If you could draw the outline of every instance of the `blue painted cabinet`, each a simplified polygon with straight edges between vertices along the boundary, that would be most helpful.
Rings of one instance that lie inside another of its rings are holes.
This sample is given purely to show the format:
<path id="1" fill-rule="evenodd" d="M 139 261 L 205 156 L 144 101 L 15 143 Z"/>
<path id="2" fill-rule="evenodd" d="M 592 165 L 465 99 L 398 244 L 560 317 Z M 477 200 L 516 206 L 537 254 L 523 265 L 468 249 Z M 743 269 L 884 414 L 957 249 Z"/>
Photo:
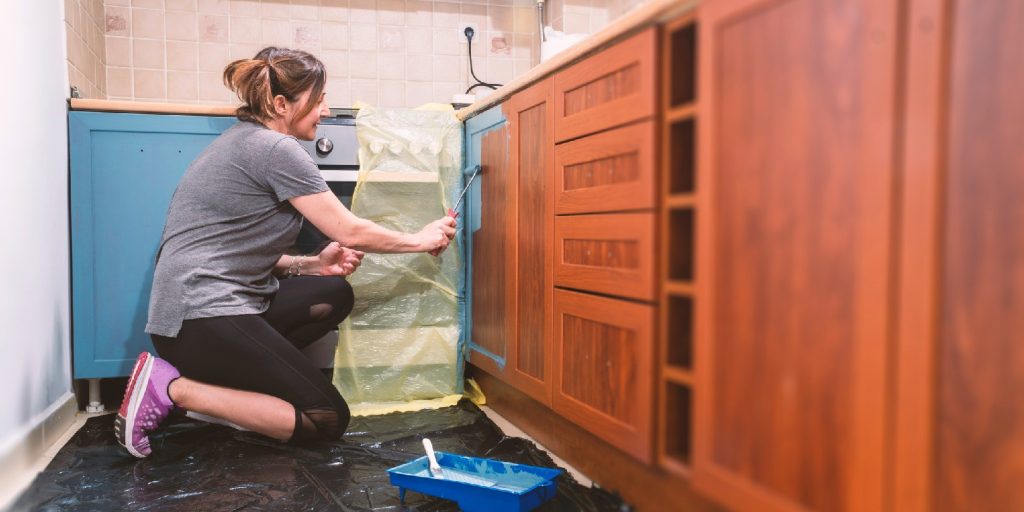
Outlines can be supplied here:
<path id="1" fill-rule="evenodd" d="M 495 375 L 501 375 L 505 367 L 510 336 L 515 332 L 515 316 L 507 313 L 514 310 L 515 286 L 513 273 L 514 249 L 512 242 L 515 231 L 514 196 L 515 184 L 509 171 L 511 150 L 507 122 L 499 105 L 467 120 L 465 125 L 466 161 L 465 169 L 470 173 L 480 165 L 480 174 L 471 185 L 465 210 L 465 219 L 467 275 L 467 301 L 465 327 L 467 359 L 475 365 Z"/>
<path id="2" fill-rule="evenodd" d="M 102 378 L 128 375 L 138 352 L 151 349 L 149 337 L 144 332 L 154 263 L 170 199 L 187 166 L 217 136 L 237 121 L 232 117 L 158 115 L 73 111 L 69 115 L 73 348 L 73 373 L 75 378 Z"/>

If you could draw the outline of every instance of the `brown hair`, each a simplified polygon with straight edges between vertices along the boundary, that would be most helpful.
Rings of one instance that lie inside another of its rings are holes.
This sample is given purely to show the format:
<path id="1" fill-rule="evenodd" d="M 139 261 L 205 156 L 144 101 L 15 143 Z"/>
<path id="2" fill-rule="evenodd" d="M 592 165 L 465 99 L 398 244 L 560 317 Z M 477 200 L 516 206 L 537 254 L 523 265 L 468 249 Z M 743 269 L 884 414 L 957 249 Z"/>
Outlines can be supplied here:
<path id="1" fill-rule="evenodd" d="M 273 97 L 281 95 L 291 102 L 296 101 L 304 91 L 311 90 L 308 100 L 296 118 L 302 118 L 318 105 L 326 80 L 326 72 L 322 62 L 310 53 L 300 50 L 272 47 L 267 47 L 258 52 L 252 59 L 241 59 L 230 63 L 224 70 L 223 79 L 226 86 L 233 91 L 244 104 L 236 110 L 236 115 L 240 120 L 264 123 L 276 117 L 273 106 Z"/>

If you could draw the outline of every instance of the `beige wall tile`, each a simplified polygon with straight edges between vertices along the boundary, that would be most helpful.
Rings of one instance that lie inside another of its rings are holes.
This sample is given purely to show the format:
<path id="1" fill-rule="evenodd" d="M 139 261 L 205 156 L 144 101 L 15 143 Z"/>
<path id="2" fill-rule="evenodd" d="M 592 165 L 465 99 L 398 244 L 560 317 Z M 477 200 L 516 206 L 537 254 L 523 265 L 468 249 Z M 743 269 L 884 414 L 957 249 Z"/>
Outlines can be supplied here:
<path id="1" fill-rule="evenodd" d="M 229 17 L 221 15 L 201 14 L 197 17 L 199 41 L 204 42 L 229 43 Z"/>
<path id="2" fill-rule="evenodd" d="M 164 8 L 164 0 L 131 0 L 131 5 L 134 7 L 160 9 Z"/>
<path id="3" fill-rule="evenodd" d="M 381 25 L 405 25 L 405 0 L 377 0 L 377 22 Z"/>
<path id="4" fill-rule="evenodd" d="M 440 81 L 460 81 L 460 59 L 455 56 L 433 56 L 433 67 L 434 79 Z"/>
<path id="5" fill-rule="evenodd" d="M 516 6 L 513 11 L 513 31 L 517 33 L 537 33 L 539 29 L 538 26 L 538 19 L 537 10 L 533 7 L 528 7 Z"/>
<path id="6" fill-rule="evenodd" d="M 480 77 L 488 82 L 502 84 L 507 83 L 514 78 L 514 63 L 513 59 L 507 58 L 491 58 L 487 60 L 486 70 L 487 74 L 486 77 L 482 76 Z"/>
<path id="7" fill-rule="evenodd" d="M 165 19 L 165 13 L 163 10 L 147 9 L 142 9 L 133 7 L 131 11 L 132 25 L 132 37 L 139 38 L 164 39 L 165 35 L 164 25 Z"/>
<path id="8" fill-rule="evenodd" d="M 377 21 L 377 5 L 375 0 L 349 0 L 349 22 L 353 27 L 359 24 L 375 24 Z"/>
<path id="9" fill-rule="evenodd" d="M 167 76 L 167 100 L 191 101 L 198 100 L 198 76 L 196 72 L 180 71 L 168 71 Z"/>
<path id="10" fill-rule="evenodd" d="M 401 80 L 406 78 L 405 69 L 405 61 L 404 54 L 400 53 L 380 53 L 378 56 L 378 77 L 382 79 L 392 79 Z"/>
<path id="11" fill-rule="evenodd" d="M 441 28 L 442 27 L 458 27 L 460 14 L 460 4 L 449 2 L 435 2 L 433 5 L 433 27 Z"/>
<path id="12" fill-rule="evenodd" d="M 488 24 L 488 29 L 492 31 L 513 32 L 513 10 L 511 7 L 497 6 L 487 6 Z M 484 30 L 483 25 L 479 29 Z"/>
<path id="13" fill-rule="evenodd" d="M 460 47 L 465 43 L 460 43 L 455 32 L 448 29 L 435 29 L 433 36 L 433 53 L 436 55 L 460 55 Z"/>
<path id="14" fill-rule="evenodd" d="M 303 20 L 320 20 L 320 8 L 318 0 L 291 0 L 291 8 L 290 15 L 292 19 Z"/>
<path id="15" fill-rule="evenodd" d="M 481 5 L 465 4 L 461 4 L 459 22 L 462 23 L 471 23 L 477 26 L 478 31 L 486 30 L 488 26 L 487 13 L 487 6 Z"/>
<path id="16" fill-rule="evenodd" d="M 405 30 L 406 52 L 410 54 L 431 54 L 433 50 L 433 32 L 430 28 L 414 27 L 410 27 Z"/>
<path id="17" fill-rule="evenodd" d="M 250 58 L 254 57 L 260 50 L 264 48 L 264 45 L 260 44 L 231 44 L 229 47 L 229 56 L 231 61 Z"/>
<path id="18" fill-rule="evenodd" d="M 309 21 L 291 21 L 292 38 L 290 46 L 297 47 L 309 51 L 319 51 L 321 43 L 321 26 L 319 22 Z"/>
<path id="19" fill-rule="evenodd" d="M 406 0 L 406 12 L 405 16 L 406 26 L 429 27 L 433 25 L 433 9 L 432 2 L 419 0 Z"/>
<path id="20" fill-rule="evenodd" d="M 168 70 L 196 71 L 197 67 L 197 43 L 193 42 L 173 41 L 168 41 L 166 48 L 166 60 Z"/>
<path id="21" fill-rule="evenodd" d="M 233 94 L 223 85 L 221 73 L 207 72 L 201 72 L 197 74 L 198 76 L 198 87 L 199 99 L 202 101 L 211 101 L 226 102 L 233 101 Z"/>
<path id="22" fill-rule="evenodd" d="M 127 36 L 131 35 L 131 9 L 122 7 L 117 7 L 109 6 L 105 8 L 105 35 Z"/>
<path id="23" fill-rule="evenodd" d="M 514 72 L 515 76 L 519 76 L 524 74 L 530 70 L 533 66 L 533 61 L 530 59 L 523 59 L 516 58 L 514 61 Z"/>
<path id="24" fill-rule="evenodd" d="M 194 12 L 186 12 L 168 11 L 165 16 L 165 20 L 166 38 L 170 40 L 187 41 L 195 41 L 198 39 L 197 16 Z"/>
<path id="25" fill-rule="evenodd" d="M 352 105 L 351 92 L 349 82 L 347 78 L 329 76 L 328 78 L 326 98 L 329 106 L 334 107 L 348 107 Z"/>
<path id="26" fill-rule="evenodd" d="M 232 16 L 229 20 L 229 39 L 231 43 L 259 43 L 261 38 L 261 21 L 257 18 L 240 17 Z"/>
<path id="27" fill-rule="evenodd" d="M 405 106 L 405 82 L 400 80 L 380 80 L 380 91 L 379 106 L 391 108 Z"/>
<path id="28" fill-rule="evenodd" d="M 406 95 L 403 106 L 411 108 L 432 102 L 447 102 L 446 98 L 435 96 L 431 82 L 427 81 L 411 81 L 406 83 L 405 89 Z"/>
<path id="29" fill-rule="evenodd" d="M 217 43 L 198 43 L 198 58 L 197 67 L 200 72 L 222 72 L 226 66 L 230 61 L 228 45 Z"/>
<path id="30" fill-rule="evenodd" d="M 126 6 L 130 6 L 132 1 L 128 0 L 104 0 L 103 4 L 107 5 Z"/>
<path id="31" fill-rule="evenodd" d="M 322 31 L 322 47 L 325 49 L 348 49 L 350 37 L 349 28 L 347 24 L 336 22 L 324 22 L 321 27 Z"/>
<path id="32" fill-rule="evenodd" d="M 511 57 L 512 53 L 513 39 L 511 33 L 495 32 L 489 32 L 486 34 L 487 48 L 487 56 Z"/>
<path id="33" fill-rule="evenodd" d="M 374 52 L 353 51 L 349 53 L 349 74 L 353 79 L 378 78 L 378 53 Z"/>
<path id="34" fill-rule="evenodd" d="M 291 15 L 290 4 L 287 0 L 265 0 L 260 3 L 260 16 L 263 18 L 267 18 L 290 19 Z"/>
<path id="35" fill-rule="evenodd" d="M 354 50 L 378 50 L 377 31 L 376 25 L 350 25 L 350 31 L 351 35 L 350 48 Z"/>
<path id="36" fill-rule="evenodd" d="M 197 5 L 197 12 L 201 13 L 220 14 L 230 14 L 230 0 L 198 0 Z"/>
<path id="37" fill-rule="evenodd" d="M 350 81 L 351 91 L 351 96 L 353 104 L 360 101 L 368 103 L 372 105 L 379 105 L 379 82 L 375 79 L 353 79 Z"/>
<path id="38" fill-rule="evenodd" d="M 321 12 L 322 20 L 327 21 L 349 21 L 349 0 L 321 0 Z"/>
<path id="39" fill-rule="evenodd" d="M 436 101 L 445 102 L 450 102 L 454 94 L 460 94 L 464 92 L 466 87 L 462 82 L 443 82 L 434 80 L 432 83 L 433 96 Z"/>
<path id="40" fill-rule="evenodd" d="M 423 81 L 428 81 L 433 79 L 433 64 L 432 60 L 429 56 L 417 55 L 410 55 L 405 57 L 405 65 L 406 77 L 408 80 Z"/>
<path id="41" fill-rule="evenodd" d="M 166 99 L 165 71 L 161 70 L 156 70 L 134 69 L 133 73 L 134 77 L 134 97 L 141 99 Z"/>
<path id="42" fill-rule="evenodd" d="M 132 66 L 137 69 L 141 68 L 162 70 L 165 69 L 165 41 L 159 40 L 135 39 L 132 43 Z"/>
<path id="43" fill-rule="evenodd" d="M 261 43 L 265 46 L 289 46 L 291 39 L 291 26 L 289 21 L 274 19 L 263 19 L 261 27 Z"/>
<path id="44" fill-rule="evenodd" d="M 563 20 L 563 30 L 567 33 L 588 33 L 590 28 L 589 21 L 589 15 L 576 12 L 565 12 Z"/>
<path id="45" fill-rule="evenodd" d="M 122 66 L 127 68 L 131 66 L 131 39 L 124 37 L 107 36 L 106 39 L 106 62 L 110 66 Z"/>
<path id="46" fill-rule="evenodd" d="M 133 97 L 132 87 L 133 83 L 132 78 L 132 70 L 129 68 L 113 67 L 108 67 L 106 71 L 107 77 L 107 92 L 110 97 Z"/>
<path id="47" fill-rule="evenodd" d="M 347 51 L 329 50 L 324 50 L 319 53 L 318 57 L 323 63 L 329 76 L 343 79 L 347 82 L 349 74 L 349 55 Z M 334 81 L 333 77 L 330 81 Z"/>
<path id="48" fill-rule="evenodd" d="M 397 27 L 381 27 L 379 30 L 379 50 L 391 52 L 404 51 L 404 30 Z"/>
<path id="49" fill-rule="evenodd" d="M 165 0 L 165 11 L 182 11 L 197 12 L 197 0 Z"/>
<path id="50" fill-rule="evenodd" d="M 259 0 L 230 0 L 230 13 L 232 16 L 253 17 L 259 17 L 261 14 L 261 6 Z"/>

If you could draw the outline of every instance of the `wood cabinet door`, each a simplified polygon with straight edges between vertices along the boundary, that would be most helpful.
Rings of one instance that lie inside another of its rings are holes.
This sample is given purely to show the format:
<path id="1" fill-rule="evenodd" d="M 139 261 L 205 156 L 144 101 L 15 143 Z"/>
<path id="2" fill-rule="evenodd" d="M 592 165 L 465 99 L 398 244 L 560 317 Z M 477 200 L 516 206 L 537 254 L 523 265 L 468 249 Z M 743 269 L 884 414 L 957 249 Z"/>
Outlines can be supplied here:
<path id="1" fill-rule="evenodd" d="M 699 6 L 699 120 L 696 295 L 695 406 L 694 481 L 700 488 L 733 509 L 764 511 L 871 511 L 883 509 L 886 433 L 892 411 L 889 372 L 891 342 L 893 201 L 899 4 L 885 0 L 716 0 Z"/>
<path id="2" fill-rule="evenodd" d="M 554 282 L 558 286 L 647 301 L 655 300 L 654 234 L 656 218 L 654 212 L 562 216 L 555 218 L 554 265 Z"/>
<path id="3" fill-rule="evenodd" d="M 549 406 L 551 401 L 552 361 L 551 323 L 552 277 L 551 254 L 553 226 L 553 142 L 552 79 L 547 79 L 513 96 L 504 106 L 510 132 L 511 150 L 517 190 L 517 240 L 515 247 L 517 293 L 514 314 L 516 318 L 515 334 L 511 340 L 506 371 L 508 382 L 524 393 Z"/>
<path id="4" fill-rule="evenodd" d="M 655 309 L 651 306 L 558 289 L 554 291 L 555 386 L 552 406 L 554 410 L 614 446 L 646 463 L 651 463 L 652 455 L 653 330 Z"/>
<path id="5" fill-rule="evenodd" d="M 468 170 L 480 165 L 480 174 L 472 184 L 466 200 L 465 229 L 468 235 L 467 259 L 471 274 L 471 283 L 467 288 L 469 296 L 468 361 L 478 367 L 501 378 L 509 356 L 507 348 L 515 332 L 516 283 L 515 279 L 516 181 L 511 165 L 508 126 L 500 105 L 496 106 L 468 120 L 466 126 Z"/>
<path id="6" fill-rule="evenodd" d="M 901 211 L 899 346 L 897 368 L 899 401 L 896 406 L 895 463 L 892 510 L 911 512 L 1024 510 L 1024 404 L 1018 392 L 1024 387 L 1024 215 L 1024 98 L 1019 94 L 1024 77 L 1024 10 L 1019 2 L 970 3 L 962 1 L 912 0 L 908 10 L 908 57 L 905 112 L 903 201 Z"/>

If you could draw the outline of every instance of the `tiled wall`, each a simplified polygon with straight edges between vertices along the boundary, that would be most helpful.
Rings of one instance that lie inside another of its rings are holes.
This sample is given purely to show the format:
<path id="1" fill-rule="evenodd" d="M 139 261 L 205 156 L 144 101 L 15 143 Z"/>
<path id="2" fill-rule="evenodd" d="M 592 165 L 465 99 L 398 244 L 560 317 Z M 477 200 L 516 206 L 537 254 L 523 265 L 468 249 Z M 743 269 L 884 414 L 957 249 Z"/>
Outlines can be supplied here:
<path id="1" fill-rule="evenodd" d="M 592 34 L 598 31 L 614 20 L 649 0 L 552 0 L 548 6 L 549 25 L 556 29 L 568 33 L 581 33 Z"/>
<path id="2" fill-rule="evenodd" d="M 69 85 L 77 86 L 82 97 L 93 98 L 104 98 L 107 94 L 105 63 L 104 18 L 103 0 L 64 0 L 64 19 L 67 42 L 67 64 Z"/>
<path id="3" fill-rule="evenodd" d="M 473 45 L 474 65 L 477 75 L 485 81 L 503 83 L 528 70 L 537 60 L 534 0 L 477 0 L 473 1 L 383 0 L 105 0 L 106 91 L 109 99 L 187 103 L 223 103 L 235 101 L 221 81 L 222 69 L 232 60 L 251 56 L 266 45 L 297 47 L 312 52 L 324 61 L 329 73 L 328 96 L 331 106 L 347 106 L 358 100 L 389 107 L 415 106 L 430 101 L 448 102 L 468 86 L 467 44 L 460 42 L 459 23 L 473 23 L 479 29 Z"/>

